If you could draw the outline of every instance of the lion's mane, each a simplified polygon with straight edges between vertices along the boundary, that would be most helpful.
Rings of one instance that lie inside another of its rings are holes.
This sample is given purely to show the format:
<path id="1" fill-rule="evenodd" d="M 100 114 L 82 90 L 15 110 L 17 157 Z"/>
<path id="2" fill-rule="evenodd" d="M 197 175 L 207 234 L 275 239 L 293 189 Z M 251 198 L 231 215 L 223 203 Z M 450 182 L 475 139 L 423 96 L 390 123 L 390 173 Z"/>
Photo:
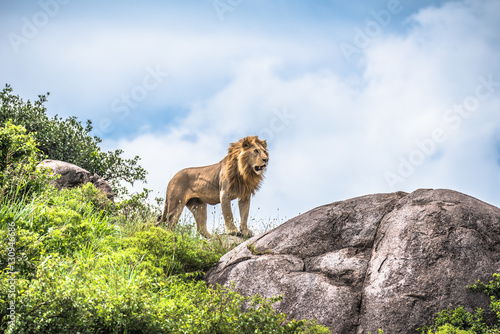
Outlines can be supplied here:
<path id="1" fill-rule="evenodd" d="M 240 197 L 247 195 L 253 195 L 260 187 L 263 178 L 263 174 L 257 175 L 252 169 L 253 167 L 250 161 L 250 152 L 247 148 L 254 148 L 256 143 L 266 149 L 267 145 L 265 141 L 259 140 L 257 136 L 250 136 L 241 139 L 237 142 L 231 143 L 228 149 L 228 153 L 222 161 L 226 167 L 226 179 L 229 180 L 229 190 L 231 194 Z"/>

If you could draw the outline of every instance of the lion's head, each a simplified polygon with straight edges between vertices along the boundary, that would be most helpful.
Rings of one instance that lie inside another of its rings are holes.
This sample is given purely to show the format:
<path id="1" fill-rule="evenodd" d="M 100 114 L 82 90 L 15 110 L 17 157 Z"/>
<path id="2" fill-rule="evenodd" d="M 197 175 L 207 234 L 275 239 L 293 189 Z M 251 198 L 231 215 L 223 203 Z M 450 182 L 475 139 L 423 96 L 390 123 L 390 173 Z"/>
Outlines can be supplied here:
<path id="1" fill-rule="evenodd" d="M 256 136 L 249 136 L 239 140 L 238 142 L 232 143 L 228 149 L 228 154 L 224 159 L 226 166 L 226 175 L 229 180 L 231 193 L 239 197 L 248 194 L 254 194 L 259 187 L 268 164 L 269 156 L 267 149 L 267 144 L 265 140 L 261 140 Z"/>

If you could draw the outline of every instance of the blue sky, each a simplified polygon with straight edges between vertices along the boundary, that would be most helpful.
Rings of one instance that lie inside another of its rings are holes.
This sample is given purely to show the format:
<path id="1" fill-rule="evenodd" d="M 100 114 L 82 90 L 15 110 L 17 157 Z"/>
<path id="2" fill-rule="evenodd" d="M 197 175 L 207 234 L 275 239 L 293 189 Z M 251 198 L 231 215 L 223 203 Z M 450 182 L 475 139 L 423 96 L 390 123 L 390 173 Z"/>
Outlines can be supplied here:
<path id="1" fill-rule="evenodd" d="M 162 197 L 171 176 L 181 168 L 215 163 L 224 156 L 229 143 L 247 135 L 258 135 L 269 141 L 270 163 L 264 184 L 252 201 L 251 214 L 257 224 L 285 216 L 289 218 L 320 205 L 364 194 L 423 188 L 451 188 L 500 206 L 500 2 L 492 0 L 438 1 L 260 1 L 236 0 L 178 1 L 110 1 L 42 0 L 38 1 L 3 1 L 0 5 L 0 78 L 25 99 L 35 99 L 38 94 L 49 92 L 48 113 L 92 120 L 105 149 L 123 148 L 128 156 L 141 155 L 144 167 L 149 171 L 147 187 Z"/>

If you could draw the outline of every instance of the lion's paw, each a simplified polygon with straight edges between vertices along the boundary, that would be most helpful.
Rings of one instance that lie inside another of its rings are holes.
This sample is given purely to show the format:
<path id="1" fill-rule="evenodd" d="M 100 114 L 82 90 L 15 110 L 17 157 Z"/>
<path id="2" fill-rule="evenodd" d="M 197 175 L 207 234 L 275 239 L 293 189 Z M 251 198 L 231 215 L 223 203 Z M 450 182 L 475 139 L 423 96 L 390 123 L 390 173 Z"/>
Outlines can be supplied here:
<path id="1" fill-rule="evenodd" d="M 211 235 L 207 230 L 203 231 L 199 231 L 200 234 L 207 239 L 210 239 L 212 237 L 212 233 Z"/>
<path id="2" fill-rule="evenodd" d="M 241 236 L 241 233 L 239 231 L 235 230 L 230 230 L 226 233 L 229 235 L 234 236 Z"/>
<path id="3" fill-rule="evenodd" d="M 254 234 L 252 230 L 248 229 L 242 229 L 240 232 L 241 235 L 245 237 L 253 237 Z"/>

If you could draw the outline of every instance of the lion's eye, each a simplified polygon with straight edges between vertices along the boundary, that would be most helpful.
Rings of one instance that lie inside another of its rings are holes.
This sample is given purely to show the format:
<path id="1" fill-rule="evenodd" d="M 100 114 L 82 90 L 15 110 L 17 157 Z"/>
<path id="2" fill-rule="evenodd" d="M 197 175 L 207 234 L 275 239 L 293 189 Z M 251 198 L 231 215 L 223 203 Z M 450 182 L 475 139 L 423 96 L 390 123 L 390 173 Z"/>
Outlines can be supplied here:
<path id="1" fill-rule="evenodd" d="M 258 151 L 260 150 L 256 149 L 253 151 L 258 154 L 260 152 Z"/>

